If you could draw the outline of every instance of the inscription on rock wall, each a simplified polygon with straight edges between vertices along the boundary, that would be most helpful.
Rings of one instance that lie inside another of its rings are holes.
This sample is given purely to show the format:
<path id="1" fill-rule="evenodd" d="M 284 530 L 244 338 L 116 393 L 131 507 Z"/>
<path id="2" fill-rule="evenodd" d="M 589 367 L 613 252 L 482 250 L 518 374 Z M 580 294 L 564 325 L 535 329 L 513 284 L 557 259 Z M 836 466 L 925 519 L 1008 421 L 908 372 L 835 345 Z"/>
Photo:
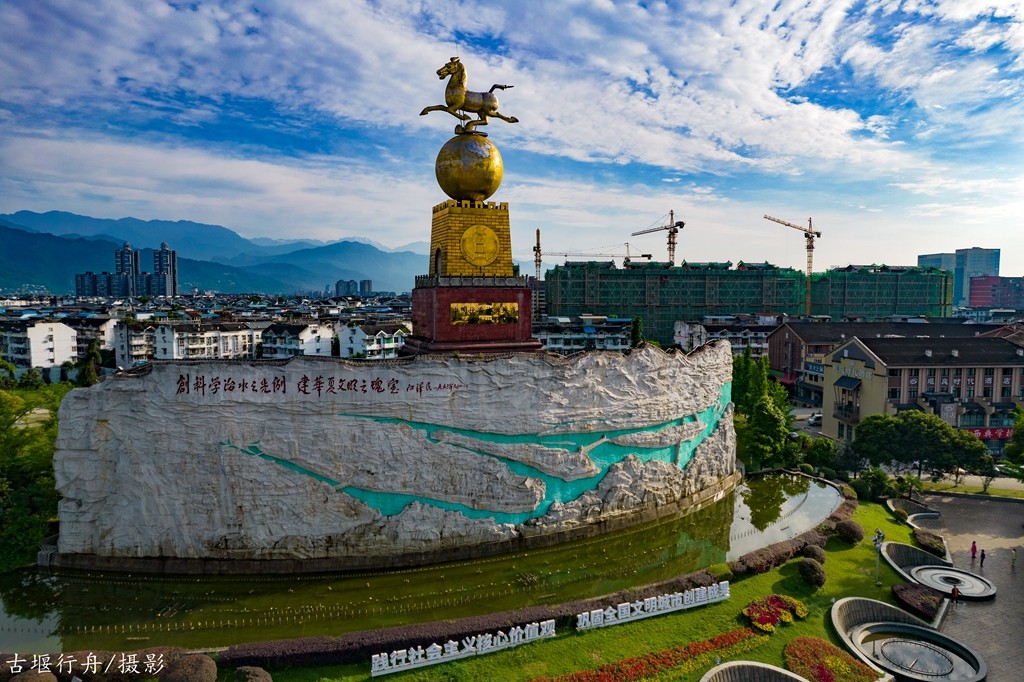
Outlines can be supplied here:
<path id="1" fill-rule="evenodd" d="M 75 389 L 62 403 L 54 467 L 61 499 L 59 552 L 107 556 L 245 559 L 377 556 L 507 540 L 525 534 L 542 534 L 676 500 L 712 485 L 735 471 L 735 444 L 729 400 L 732 355 L 724 342 L 687 356 L 644 347 L 629 354 L 595 353 L 566 358 L 531 353 L 492 358 L 422 357 L 410 362 L 378 364 L 298 357 L 284 364 L 252 362 L 156 363 L 146 372 L 113 377 L 89 389 Z"/>

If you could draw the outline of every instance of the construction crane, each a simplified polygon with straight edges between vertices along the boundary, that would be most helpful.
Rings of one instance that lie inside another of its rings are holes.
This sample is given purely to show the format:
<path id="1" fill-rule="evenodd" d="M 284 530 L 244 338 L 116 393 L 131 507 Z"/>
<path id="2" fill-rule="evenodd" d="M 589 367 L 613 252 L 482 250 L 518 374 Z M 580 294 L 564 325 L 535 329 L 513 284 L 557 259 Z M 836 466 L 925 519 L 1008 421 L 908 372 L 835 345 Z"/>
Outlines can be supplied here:
<path id="1" fill-rule="evenodd" d="M 677 235 L 680 229 L 685 226 L 684 221 L 674 221 L 674 211 L 669 210 L 669 220 L 668 224 L 635 232 L 632 233 L 632 236 L 640 235 L 663 230 L 668 230 L 668 254 L 670 266 L 675 264 L 675 254 Z"/>
<path id="2" fill-rule="evenodd" d="M 807 263 L 806 270 L 805 311 L 805 316 L 810 317 L 811 311 L 811 289 L 813 261 L 814 240 L 821 237 L 821 232 L 813 230 L 812 219 L 808 217 L 808 226 L 805 227 L 767 215 L 763 215 L 765 219 L 796 229 L 804 233 L 806 244 L 806 259 Z"/>
<path id="3" fill-rule="evenodd" d="M 549 254 L 554 256 L 571 257 L 600 257 L 623 258 L 623 264 L 627 265 L 631 262 L 632 256 L 629 243 L 624 243 L 626 254 L 618 253 L 601 253 L 565 252 Z M 639 257 L 647 259 L 649 261 L 653 258 L 653 254 L 640 254 Z"/>

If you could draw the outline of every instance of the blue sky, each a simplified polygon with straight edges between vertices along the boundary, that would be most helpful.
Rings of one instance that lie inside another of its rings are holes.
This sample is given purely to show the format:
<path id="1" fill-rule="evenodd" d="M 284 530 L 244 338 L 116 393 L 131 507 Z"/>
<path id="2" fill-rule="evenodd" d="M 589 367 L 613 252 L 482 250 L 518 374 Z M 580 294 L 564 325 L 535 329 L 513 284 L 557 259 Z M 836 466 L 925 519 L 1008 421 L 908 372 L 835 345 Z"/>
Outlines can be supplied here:
<path id="1" fill-rule="evenodd" d="M 630 233 L 666 223 L 670 209 L 687 224 L 678 237 L 677 260 L 769 262 L 804 269 L 803 235 L 761 217 L 766 214 L 819 229 L 814 270 L 854 263 L 916 264 L 916 255 L 976 246 L 1002 249 L 1002 275 L 1024 276 L 1024 3 L 1014 0 L 834 0 L 698 2 L 379 0 L 206 2 L 0 0 L 0 212 L 64 210 L 98 217 L 189 220 L 221 224 L 249 237 L 337 239 L 362 236 L 391 247 L 429 239 L 431 206 L 445 199 L 433 176 L 434 158 L 456 123 L 447 113 L 417 114 L 444 97 L 435 71 L 455 54 L 467 65 L 470 89 L 487 90 L 493 82 L 516 86 L 499 92 L 502 111 L 521 123 L 494 122 L 486 129 L 505 159 L 505 180 L 493 199 L 510 202 L 516 256 L 530 260 L 537 227 L 549 263 L 561 252 L 649 252 L 666 261 L 666 232 L 634 237 Z"/>

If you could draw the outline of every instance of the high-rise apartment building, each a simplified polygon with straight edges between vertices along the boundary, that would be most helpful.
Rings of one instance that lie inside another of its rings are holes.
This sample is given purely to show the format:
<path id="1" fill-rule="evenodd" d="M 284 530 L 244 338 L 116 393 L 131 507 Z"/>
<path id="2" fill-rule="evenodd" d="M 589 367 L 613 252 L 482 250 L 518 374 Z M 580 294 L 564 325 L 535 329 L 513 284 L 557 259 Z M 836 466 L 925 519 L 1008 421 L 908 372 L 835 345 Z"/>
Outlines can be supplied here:
<path id="1" fill-rule="evenodd" d="M 115 273 L 120 276 L 117 281 L 123 282 L 125 288 L 114 292 L 113 295 L 135 296 L 137 292 L 136 287 L 136 282 L 140 273 L 139 252 L 133 249 L 129 242 L 125 242 L 122 249 L 115 251 Z"/>
<path id="2" fill-rule="evenodd" d="M 1000 250 L 973 247 L 966 249 L 959 249 L 955 252 L 956 258 L 954 273 L 954 305 L 962 307 L 970 306 L 971 277 L 994 277 L 999 275 Z"/>
<path id="3" fill-rule="evenodd" d="M 161 246 L 159 251 L 154 251 L 154 280 L 153 287 L 155 295 L 161 295 L 175 298 L 178 294 L 177 260 L 176 252 L 170 249 L 165 241 Z M 162 290 L 162 293 L 157 294 L 155 290 Z"/>
<path id="4" fill-rule="evenodd" d="M 959 307 L 971 307 L 971 277 L 998 277 L 999 271 L 1000 249 L 973 248 L 959 249 L 952 253 L 941 253 L 918 255 L 918 267 L 932 267 L 950 271 L 954 274 L 952 305 Z"/>
<path id="5" fill-rule="evenodd" d="M 125 242 L 123 248 L 115 251 L 115 273 L 104 272 L 99 274 L 88 272 L 75 275 L 75 284 L 76 296 L 90 296 L 111 297 L 148 295 L 153 296 L 175 297 L 178 293 L 177 266 L 176 252 L 170 249 L 167 243 L 162 243 L 160 250 L 154 252 L 154 272 L 140 272 L 140 251 L 133 249 L 129 242 Z"/>

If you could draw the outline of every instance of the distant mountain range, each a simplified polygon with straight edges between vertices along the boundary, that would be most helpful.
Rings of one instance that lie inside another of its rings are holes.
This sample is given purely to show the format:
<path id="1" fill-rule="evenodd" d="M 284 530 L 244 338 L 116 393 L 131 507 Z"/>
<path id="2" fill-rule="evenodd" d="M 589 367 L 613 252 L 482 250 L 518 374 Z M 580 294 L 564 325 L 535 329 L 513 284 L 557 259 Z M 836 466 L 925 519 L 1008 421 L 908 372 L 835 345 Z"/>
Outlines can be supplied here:
<path id="1" fill-rule="evenodd" d="M 44 290 L 54 294 L 73 293 L 75 273 L 114 271 L 114 252 L 126 242 L 141 251 L 142 270 L 152 270 L 152 251 L 165 242 L 178 254 L 179 290 L 186 293 L 193 290 L 232 293 L 288 294 L 292 292 L 331 289 L 337 280 L 373 280 L 374 290 L 404 292 L 413 289 L 415 275 L 427 273 L 429 245 L 422 241 L 391 251 L 362 238 L 329 243 L 313 240 L 246 239 L 226 227 L 185 221 L 141 220 L 133 218 L 101 219 L 55 211 L 44 213 L 21 211 L 0 216 L 0 292 Z"/>

